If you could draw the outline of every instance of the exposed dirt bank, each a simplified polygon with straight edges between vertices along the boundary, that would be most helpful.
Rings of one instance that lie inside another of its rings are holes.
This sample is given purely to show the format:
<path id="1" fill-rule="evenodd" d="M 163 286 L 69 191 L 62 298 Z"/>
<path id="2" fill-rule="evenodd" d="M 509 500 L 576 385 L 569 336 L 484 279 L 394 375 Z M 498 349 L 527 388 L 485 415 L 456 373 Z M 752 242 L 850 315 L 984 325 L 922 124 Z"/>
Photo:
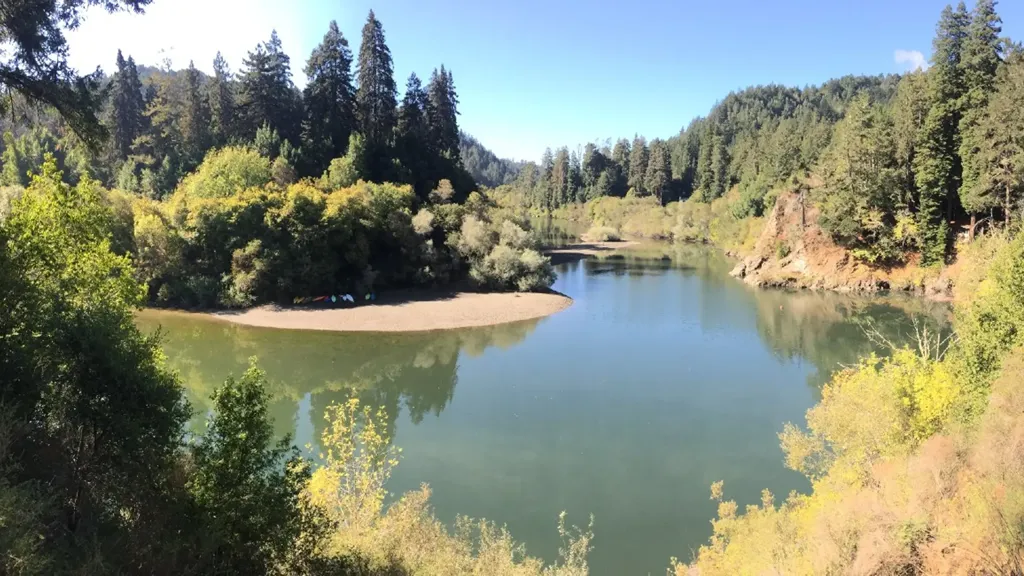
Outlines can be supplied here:
<path id="1" fill-rule="evenodd" d="M 809 197 L 792 191 L 779 196 L 753 251 L 743 255 L 731 274 L 749 284 L 761 287 L 781 287 L 832 290 L 843 292 L 870 292 L 888 290 L 912 292 L 938 299 L 946 299 L 951 295 L 952 283 L 949 274 L 919 267 L 914 257 L 903 266 L 889 268 L 870 266 L 855 259 L 849 251 L 835 243 L 817 224 L 818 211 Z"/>
<path id="2" fill-rule="evenodd" d="M 182 314 L 198 314 L 211 318 L 243 325 L 268 328 L 352 332 L 410 332 L 488 326 L 543 317 L 568 308 L 572 303 L 572 299 L 558 293 L 450 293 L 404 292 L 384 295 L 372 303 L 361 303 L 353 307 L 285 307 L 270 305 L 238 311 L 194 312 L 167 312 Z"/>

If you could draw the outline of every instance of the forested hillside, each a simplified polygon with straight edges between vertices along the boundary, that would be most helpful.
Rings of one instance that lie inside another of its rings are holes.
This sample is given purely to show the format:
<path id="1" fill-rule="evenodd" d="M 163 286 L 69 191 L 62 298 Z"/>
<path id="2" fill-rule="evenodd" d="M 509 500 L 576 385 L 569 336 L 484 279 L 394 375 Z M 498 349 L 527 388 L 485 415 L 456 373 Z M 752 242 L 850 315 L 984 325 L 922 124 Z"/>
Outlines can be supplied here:
<path id="1" fill-rule="evenodd" d="M 499 158 L 470 135 L 460 132 L 460 156 L 466 169 L 479 185 L 491 188 L 504 184 L 509 184 L 515 180 L 525 162 L 518 162 Z"/>
<path id="2" fill-rule="evenodd" d="M 956 233 L 972 237 L 979 228 L 1012 221 L 1022 198 L 1024 126 L 1020 110 L 1024 57 L 1019 44 L 1001 37 L 1001 23 L 992 0 L 980 0 L 969 13 L 964 4 L 944 9 L 937 26 L 931 68 L 901 76 L 845 77 L 807 88 L 759 86 L 728 95 L 704 117 L 697 118 L 670 140 L 620 139 L 612 147 L 588 144 L 580 156 L 566 148 L 545 152 L 540 164 L 526 164 L 516 182 L 497 191 L 505 203 L 549 211 L 606 197 L 648 198 L 667 207 L 662 217 L 669 225 L 652 224 L 657 236 L 687 238 L 673 228 L 692 228 L 703 209 L 692 207 L 680 210 L 667 205 L 678 200 L 707 205 L 725 197 L 727 206 L 716 213 L 739 221 L 769 214 L 777 196 L 786 191 L 806 190 L 820 211 L 820 225 L 835 242 L 869 265 L 900 264 L 919 252 L 922 264 L 943 263 L 953 254 Z"/>

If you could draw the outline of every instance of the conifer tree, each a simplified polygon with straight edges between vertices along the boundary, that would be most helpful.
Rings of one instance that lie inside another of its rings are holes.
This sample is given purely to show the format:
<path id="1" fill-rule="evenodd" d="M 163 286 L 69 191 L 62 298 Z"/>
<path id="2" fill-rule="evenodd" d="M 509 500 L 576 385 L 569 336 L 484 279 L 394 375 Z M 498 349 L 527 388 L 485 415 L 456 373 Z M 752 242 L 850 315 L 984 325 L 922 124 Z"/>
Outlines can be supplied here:
<path id="1" fill-rule="evenodd" d="M 948 220 L 952 214 L 953 202 L 957 198 L 961 177 L 961 169 L 959 124 L 961 116 L 961 102 L 964 92 L 963 70 L 961 65 L 963 46 L 970 18 L 962 1 L 955 11 L 948 5 L 941 14 L 933 47 L 932 68 L 929 72 L 929 91 L 930 109 L 925 119 L 915 151 L 914 166 L 916 184 L 920 195 L 918 217 L 922 245 L 923 263 L 943 262 L 949 233 Z"/>
<path id="2" fill-rule="evenodd" d="M 979 174 L 974 194 L 979 197 L 978 201 L 988 206 L 1002 206 L 1004 223 L 1009 224 L 1013 213 L 1024 196 L 1024 116 L 1021 112 L 1024 108 L 1024 58 L 1019 58 L 1000 68 L 995 92 L 991 96 L 985 111 L 979 121 L 977 128 L 979 147 L 977 151 Z"/>
<path id="3" fill-rule="evenodd" d="M 297 105 L 294 86 L 291 79 L 290 58 L 283 52 L 281 42 L 276 31 L 272 31 L 270 40 L 259 45 L 247 57 L 244 61 L 245 68 L 240 76 L 240 112 L 245 121 L 244 138 L 252 138 L 259 127 L 265 122 L 278 131 L 283 139 L 294 140 L 298 135 Z"/>
<path id="4" fill-rule="evenodd" d="M 639 196 L 647 195 L 645 184 L 645 180 L 649 155 L 649 151 L 645 139 L 640 136 L 636 136 L 633 141 L 630 154 L 627 181 L 627 187 Z"/>
<path id="5" fill-rule="evenodd" d="M 551 206 L 556 208 L 567 203 L 568 197 L 569 169 L 570 160 L 568 149 L 564 147 L 557 149 L 553 158 L 550 179 L 550 186 Z"/>
<path id="6" fill-rule="evenodd" d="M 671 179 L 671 169 L 669 165 L 669 154 L 665 142 L 659 139 L 651 141 L 650 150 L 650 156 L 645 177 L 645 189 L 647 193 L 655 196 L 663 203 L 671 200 L 669 196 Z"/>
<path id="7" fill-rule="evenodd" d="M 594 187 L 604 169 L 604 157 L 594 143 L 588 143 L 585 147 L 581 164 L 581 174 L 582 184 L 584 188 L 589 189 Z"/>
<path id="8" fill-rule="evenodd" d="M 582 192 L 582 170 L 580 157 L 576 150 L 570 154 L 569 161 L 569 168 L 567 180 L 567 196 L 568 202 L 578 202 L 584 200 Z"/>
<path id="9" fill-rule="evenodd" d="M 412 73 L 408 79 L 404 96 L 398 114 L 398 126 L 396 140 L 399 158 L 403 166 L 409 171 L 417 194 L 425 198 L 432 188 L 430 164 L 433 148 L 426 116 L 428 108 L 428 96 L 416 74 Z"/>
<path id="10" fill-rule="evenodd" d="M 626 139 L 619 139 L 614 146 L 612 153 L 612 160 L 618 167 L 622 175 L 627 175 L 629 172 L 629 162 L 631 151 L 629 141 Z"/>
<path id="11" fill-rule="evenodd" d="M 961 140 L 959 152 L 963 163 L 963 180 L 960 190 L 960 201 L 972 219 L 970 231 L 973 235 L 977 215 L 992 207 L 991 199 L 980 182 L 982 163 L 979 152 L 984 145 L 982 131 L 977 129 L 990 95 L 993 91 L 997 69 L 1001 60 L 1000 49 L 1001 20 L 995 12 L 995 0 L 977 0 L 963 45 L 962 66 L 965 92 L 962 101 L 962 115 L 959 125 Z"/>
<path id="12" fill-rule="evenodd" d="M 551 184 L 554 168 L 554 158 L 551 148 L 546 148 L 541 159 L 534 190 L 535 204 L 545 210 L 549 210 L 555 207 L 552 202 Z"/>
<path id="13" fill-rule="evenodd" d="M 170 76 L 161 76 L 154 82 L 149 82 L 147 88 L 153 94 L 149 97 L 145 113 L 145 130 L 133 142 L 129 159 L 118 178 L 124 179 L 131 169 L 132 174 L 138 171 L 139 181 L 135 188 L 122 186 L 122 188 L 154 197 L 160 197 L 173 189 L 180 174 L 178 170 L 183 149 L 182 118 L 183 107 L 175 79 Z"/>
<path id="14" fill-rule="evenodd" d="M 305 71 L 308 81 L 303 93 L 305 112 L 303 124 L 303 143 L 312 164 L 310 169 L 314 173 L 320 173 L 326 168 L 330 160 L 344 155 L 349 136 L 355 127 L 355 90 L 353 86 L 351 70 L 352 54 L 347 40 L 340 31 L 336 22 L 332 20 L 321 44 L 314 49 L 307 62 Z"/>
<path id="15" fill-rule="evenodd" d="M 895 145 L 896 162 L 899 167 L 898 176 L 901 190 L 905 193 L 902 203 L 915 210 L 918 202 L 914 171 L 917 142 L 921 128 L 929 111 L 928 89 L 928 75 L 921 70 L 906 75 L 900 80 L 893 105 L 893 134 Z"/>
<path id="16" fill-rule="evenodd" d="M 212 142 L 210 127 L 211 121 L 211 112 L 206 93 L 202 89 L 202 82 L 200 74 L 191 61 L 185 73 L 184 108 L 181 120 L 181 126 L 183 149 L 183 155 L 186 162 L 185 170 L 190 170 L 200 163 L 207 149 L 211 146 Z"/>
<path id="17" fill-rule="evenodd" d="M 117 60 L 117 72 L 113 80 L 113 96 L 112 143 L 117 160 L 123 160 L 128 157 L 135 139 L 143 132 L 145 121 L 144 117 L 145 107 L 142 91 L 142 87 L 134 61 L 130 56 L 126 61 L 118 49 Z"/>
<path id="18" fill-rule="evenodd" d="M 208 85 L 208 99 L 211 110 L 211 128 L 214 142 L 219 145 L 227 144 L 236 134 L 236 109 L 235 96 L 232 84 L 232 76 L 227 63 L 219 51 L 218 51 L 213 63 L 214 75 Z"/>
<path id="19" fill-rule="evenodd" d="M 894 236 L 894 225 L 899 214 L 906 213 L 900 202 L 901 195 L 897 182 L 899 175 L 891 120 L 883 111 L 871 104 L 866 94 L 862 94 L 851 103 L 844 118 L 836 127 L 832 141 L 822 159 L 820 168 L 825 183 L 820 195 L 820 226 L 842 244 L 854 249 L 857 256 L 875 262 L 893 261 L 902 258 L 905 244 Z"/>
<path id="20" fill-rule="evenodd" d="M 436 68 L 432 73 L 428 88 L 428 119 L 430 126 L 431 140 L 435 145 L 439 154 L 449 158 L 458 159 L 459 132 L 457 121 L 457 107 L 458 101 L 451 72 L 442 65 L 439 72 Z"/>
<path id="21" fill-rule="evenodd" d="M 393 73 L 392 55 L 386 44 L 382 25 L 371 10 L 362 31 L 362 39 L 358 59 L 358 88 L 356 94 L 356 107 L 359 126 L 369 149 L 376 150 L 390 146 L 397 121 L 397 91 Z"/>

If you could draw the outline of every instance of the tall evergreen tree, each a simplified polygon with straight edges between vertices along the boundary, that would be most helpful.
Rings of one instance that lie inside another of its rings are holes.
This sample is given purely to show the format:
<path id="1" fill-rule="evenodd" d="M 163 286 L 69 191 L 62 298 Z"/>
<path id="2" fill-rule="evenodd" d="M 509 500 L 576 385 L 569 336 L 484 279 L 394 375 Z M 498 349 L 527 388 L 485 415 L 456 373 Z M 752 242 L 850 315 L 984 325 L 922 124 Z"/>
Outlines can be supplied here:
<path id="1" fill-rule="evenodd" d="M 306 64 L 305 71 L 308 81 L 303 93 L 305 112 L 303 127 L 303 143 L 312 164 L 310 168 L 314 173 L 320 173 L 326 168 L 330 160 L 344 155 L 350 133 L 355 129 L 355 93 L 351 72 L 352 54 L 347 40 L 340 31 L 336 22 L 332 20 L 321 44 L 314 49 Z"/>
<path id="2" fill-rule="evenodd" d="M 211 127 L 213 138 L 216 144 L 222 145 L 230 141 L 236 134 L 236 105 L 231 73 L 227 63 L 222 54 L 218 51 L 213 62 L 214 75 L 208 85 L 208 99 L 211 109 Z"/>
<path id="3" fill-rule="evenodd" d="M 580 157 L 577 151 L 573 151 L 570 155 L 569 162 L 569 168 L 567 180 L 567 198 L 569 202 L 578 202 L 584 200 L 582 190 L 582 170 Z"/>
<path id="4" fill-rule="evenodd" d="M 552 202 L 551 184 L 554 170 L 554 156 L 550 148 L 546 148 L 542 156 L 534 189 L 535 205 L 539 206 L 545 210 L 549 210 L 555 207 Z"/>
<path id="5" fill-rule="evenodd" d="M 1004 221 L 1009 224 L 1011 216 L 1024 194 L 1024 102 L 1024 58 L 1020 58 L 1000 68 L 995 92 L 991 96 L 985 111 L 979 121 L 977 128 L 979 147 L 977 152 L 979 173 L 975 191 L 979 202 L 987 206 L 1002 206 Z"/>
<path id="6" fill-rule="evenodd" d="M 371 10 L 362 31 L 362 39 L 358 59 L 358 88 L 356 94 L 356 108 L 360 129 L 366 140 L 367 147 L 374 150 L 390 146 L 397 121 L 397 91 L 393 73 L 392 55 L 386 44 L 382 25 Z"/>
<path id="7" fill-rule="evenodd" d="M 645 139 L 641 136 L 636 136 L 633 141 L 630 154 L 627 180 L 627 184 L 630 190 L 635 194 L 639 196 L 647 195 L 647 191 L 645 187 L 645 180 L 649 155 L 649 151 Z"/>
<path id="8" fill-rule="evenodd" d="M 298 138 L 297 105 L 295 89 L 291 79 L 290 58 L 283 52 L 281 42 L 276 31 L 272 31 L 270 40 L 257 46 L 255 50 L 248 53 L 240 79 L 240 113 L 244 120 L 244 137 L 248 139 L 254 136 L 257 129 L 265 123 L 278 131 L 283 139 L 294 141 Z"/>
<path id="9" fill-rule="evenodd" d="M 647 193 L 655 196 L 663 203 L 670 201 L 671 170 L 668 150 L 665 142 L 659 139 L 651 141 L 650 150 L 650 156 L 645 176 L 645 189 Z"/>
<path id="10" fill-rule="evenodd" d="M 185 170 L 190 170 L 201 162 L 203 156 L 212 143 L 210 126 L 211 122 L 211 114 L 209 102 L 206 94 L 203 89 L 201 75 L 191 61 L 185 75 L 184 108 L 181 120 L 181 128 L 183 144 L 183 155 L 186 162 Z"/>
<path id="11" fill-rule="evenodd" d="M 929 72 L 929 98 L 931 106 L 922 128 L 914 159 L 916 182 L 920 197 L 918 214 L 922 245 L 923 262 L 943 262 L 949 233 L 948 221 L 953 211 L 953 203 L 958 194 L 962 169 L 959 151 L 960 143 L 959 124 L 961 116 L 961 102 L 964 92 L 963 69 L 961 65 L 963 46 L 970 18 L 962 1 L 955 11 L 948 5 L 942 12 L 933 46 L 932 68 Z"/>
<path id="12" fill-rule="evenodd" d="M 427 90 L 429 99 L 428 116 L 432 141 L 437 147 L 437 152 L 445 157 L 457 159 L 458 155 L 459 133 L 457 121 L 457 107 L 458 101 L 451 72 L 442 65 L 439 72 L 436 68 L 432 74 Z"/>
<path id="13" fill-rule="evenodd" d="M 594 186 L 604 166 L 599 166 L 599 161 L 597 156 L 599 153 L 597 147 L 594 143 L 586 143 L 581 161 L 581 179 L 582 183 L 585 188 L 590 188 Z"/>
<path id="14" fill-rule="evenodd" d="M 556 208 L 567 203 L 568 199 L 569 170 L 570 164 L 569 152 L 565 146 L 556 151 L 552 162 L 552 166 L 550 178 L 550 185 L 551 207 Z"/>
<path id="15" fill-rule="evenodd" d="M 428 166 L 433 152 L 433 148 L 426 116 L 428 108 L 428 96 L 416 74 L 412 73 L 408 79 L 405 92 L 398 115 L 398 127 L 396 141 L 400 162 L 410 172 L 415 191 L 424 198 L 434 186 Z"/>
<path id="16" fill-rule="evenodd" d="M 822 159 L 820 167 L 824 182 L 820 197 L 820 222 L 823 229 L 839 242 L 855 250 L 854 255 L 875 262 L 885 262 L 902 259 L 905 244 L 893 234 L 897 215 L 906 213 L 898 186 L 899 167 L 896 161 L 895 142 L 890 118 L 879 108 L 871 105 L 867 94 L 862 94 L 851 103 L 844 118 L 836 127 L 832 141 Z"/>
<path id="17" fill-rule="evenodd" d="M 687 197 L 692 194 L 696 186 L 696 174 L 700 149 L 701 124 L 704 119 L 696 118 L 681 133 L 671 152 L 671 164 L 674 172 L 673 176 L 680 180 L 680 186 L 682 197 Z"/>
<path id="18" fill-rule="evenodd" d="M 982 132 L 977 129 L 990 95 L 993 91 L 997 69 L 1001 60 L 1000 47 L 1001 20 L 996 13 L 994 0 L 977 0 L 963 46 L 962 65 L 965 90 L 962 101 L 962 115 L 959 126 L 961 141 L 959 152 L 963 163 L 963 180 L 960 190 L 960 199 L 965 209 L 972 216 L 971 233 L 973 234 L 977 215 L 992 207 L 980 181 L 983 163 L 979 153 L 984 144 Z"/>
<path id="19" fill-rule="evenodd" d="M 113 80 L 112 119 L 112 142 L 116 159 L 123 160 L 128 157 L 135 139 L 143 132 L 145 123 L 144 115 L 145 107 L 142 90 L 142 86 L 134 60 L 130 57 L 126 61 L 118 49 L 117 60 L 117 72 Z"/>
<path id="20" fill-rule="evenodd" d="M 172 75 L 157 76 L 156 81 L 148 82 L 147 91 L 152 93 L 148 99 L 145 114 L 145 131 L 133 141 L 131 160 L 122 166 L 117 183 L 121 188 L 159 198 L 173 189 L 180 175 L 179 169 L 183 148 L 182 120 L 183 104 L 178 83 Z M 129 185 L 126 178 L 138 172 L 139 180 L 136 185 Z"/>
<path id="21" fill-rule="evenodd" d="M 914 170 L 917 143 L 921 128 L 929 111 L 928 86 L 928 75 L 922 71 L 916 71 L 904 76 L 899 83 L 893 106 L 893 134 L 895 145 L 896 162 L 899 167 L 898 176 L 900 187 L 905 193 L 902 203 L 915 210 L 918 202 Z"/>
<path id="22" fill-rule="evenodd" d="M 629 172 L 629 162 L 631 151 L 629 141 L 623 138 L 617 140 L 612 152 L 612 160 L 618 167 L 622 175 L 627 175 Z"/>

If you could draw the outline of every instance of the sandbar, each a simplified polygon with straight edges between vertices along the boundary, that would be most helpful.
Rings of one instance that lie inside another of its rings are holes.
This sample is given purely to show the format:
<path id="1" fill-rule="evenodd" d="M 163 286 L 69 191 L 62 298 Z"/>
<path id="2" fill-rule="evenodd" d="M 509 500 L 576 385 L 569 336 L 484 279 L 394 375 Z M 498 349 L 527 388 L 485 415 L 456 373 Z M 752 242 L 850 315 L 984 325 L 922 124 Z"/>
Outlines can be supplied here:
<path id="1" fill-rule="evenodd" d="M 533 319 L 547 316 L 568 308 L 572 303 L 572 299 L 557 292 L 532 293 L 484 293 L 466 292 L 444 293 L 424 293 L 412 292 L 386 295 L 371 303 L 362 302 L 353 307 L 319 307 L 266 305 L 243 310 L 230 310 L 195 313 L 214 319 L 242 325 L 267 328 L 348 332 L 406 332 L 440 330 L 487 326 Z"/>

